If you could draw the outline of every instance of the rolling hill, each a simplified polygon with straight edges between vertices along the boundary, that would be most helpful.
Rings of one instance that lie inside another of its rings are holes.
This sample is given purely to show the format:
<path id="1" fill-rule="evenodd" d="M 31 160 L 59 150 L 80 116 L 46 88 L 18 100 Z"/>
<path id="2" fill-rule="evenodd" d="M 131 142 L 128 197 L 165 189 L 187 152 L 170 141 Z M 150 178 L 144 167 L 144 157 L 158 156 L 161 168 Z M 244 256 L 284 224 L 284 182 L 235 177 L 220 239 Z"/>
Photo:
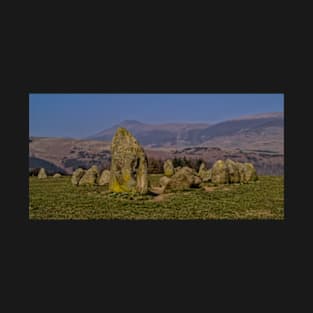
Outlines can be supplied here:
<path id="1" fill-rule="evenodd" d="M 191 130 L 206 129 L 210 124 L 198 123 L 179 123 L 157 124 L 148 124 L 133 120 L 126 120 L 116 125 L 111 128 L 104 130 L 86 138 L 88 140 L 98 140 L 111 141 L 118 127 L 122 127 L 126 128 L 134 135 L 141 145 L 152 147 L 171 147 L 175 145 L 179 144 L 181 137 L 189 131 Z"/>
<path id="2" fill-rule="evenodd" d="M 284 118 L 282 112 L 272 112 L 240 117 L 235 119 L 220 122 L 212 125 L 201 123 L 190 124 L 186 123 L 156 124 L 157 125 L 147 124 L 132 120 L 127 120 L 111 128 L 102 131 L 94 135 L 87 137 L 88 140 L 99 140 L 110 141 L 118 127 L 124 127 L 131 131 L 137 139 L 143 146 L 148 147 L 162 148 L 166 147 L 173 148 L 184 148 L 192 146 L 218 147 L 226 149 L 237 149 L 257 151 L 265 151 L 277 153 L 283 153 L 283 148 Z"/>

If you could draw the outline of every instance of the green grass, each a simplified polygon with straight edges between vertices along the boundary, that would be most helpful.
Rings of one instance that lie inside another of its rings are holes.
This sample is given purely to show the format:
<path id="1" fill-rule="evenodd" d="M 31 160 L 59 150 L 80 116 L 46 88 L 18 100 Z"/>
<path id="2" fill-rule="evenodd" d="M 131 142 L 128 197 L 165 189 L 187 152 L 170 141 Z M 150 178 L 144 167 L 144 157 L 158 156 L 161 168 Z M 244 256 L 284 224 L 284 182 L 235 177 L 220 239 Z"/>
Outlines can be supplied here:
<path id="1" fill-rule="evenodd" d="M 64 219 L 278 219 L 284 219 L 283 177 L 261 176 L 258 182 L 240 185 L 231 185 L 219 187 L 215 190 L 208 192 L 202 189 L 192 189 L 163 196 L 157 198 L 151 195 L 134 195 L 109 193 L 107 187 L 101 186 L 88 187 L 84 186 L 77 187 L 72 185 L 69 177 L 55 178 L 49 177 L 45 180 L 41 180 L 36 177 L 29 177 L 29 219 L 51 219 L 55 220 Z M 150 175 L 151 184 L 155 186 L 162 175 Z"/>

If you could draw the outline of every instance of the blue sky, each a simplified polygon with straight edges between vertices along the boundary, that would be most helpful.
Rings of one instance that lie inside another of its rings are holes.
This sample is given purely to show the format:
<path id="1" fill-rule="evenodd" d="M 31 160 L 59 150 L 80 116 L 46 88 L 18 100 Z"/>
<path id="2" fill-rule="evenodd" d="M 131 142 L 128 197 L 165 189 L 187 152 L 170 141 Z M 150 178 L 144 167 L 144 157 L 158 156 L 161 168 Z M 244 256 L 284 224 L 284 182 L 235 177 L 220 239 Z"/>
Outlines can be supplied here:
<path id="1" fill-rule="evenodd" d="M 110 127 L 124 120 L 136 120 L 147 123 L 194 122 L 202 122 L 211 123 L 250 114 L 273 112 L 282 112 L 284 107 L 284 94 L 29 94 L 29 132 L 31 136 L 66 137 L 80 138 L 88 136 Z"/>

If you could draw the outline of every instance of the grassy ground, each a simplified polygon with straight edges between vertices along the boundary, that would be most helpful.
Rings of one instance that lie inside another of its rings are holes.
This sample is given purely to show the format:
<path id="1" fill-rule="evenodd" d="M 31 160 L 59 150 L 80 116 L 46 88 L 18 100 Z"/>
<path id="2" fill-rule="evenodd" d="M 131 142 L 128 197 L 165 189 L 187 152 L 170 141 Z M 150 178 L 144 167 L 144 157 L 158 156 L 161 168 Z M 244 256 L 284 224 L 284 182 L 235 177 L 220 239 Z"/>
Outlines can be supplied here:
<path id="1" fill-rule="evenodd" d="M 117 194 L 109 193 L 107 187 L 99 186 L 89 187 L 83 186 L 77 187 L 72 185 L 69 177 L 55 178 L 49 177 L 45 180 L 41 180 L 36 177 L 29 177 L 29 219 L 36 219 L 164 219 L 284 219 L 283 177 L 261 176 L 259 182 L 242 185 L 232 185 L 217 187 L 212 186 L 205 189 L 191 189 L 187 191 L 157 196 L 147 195 L 142 196 L 138 195 Z M 151 184 L 155 186 L 162 175 L 150 175 Z"/>

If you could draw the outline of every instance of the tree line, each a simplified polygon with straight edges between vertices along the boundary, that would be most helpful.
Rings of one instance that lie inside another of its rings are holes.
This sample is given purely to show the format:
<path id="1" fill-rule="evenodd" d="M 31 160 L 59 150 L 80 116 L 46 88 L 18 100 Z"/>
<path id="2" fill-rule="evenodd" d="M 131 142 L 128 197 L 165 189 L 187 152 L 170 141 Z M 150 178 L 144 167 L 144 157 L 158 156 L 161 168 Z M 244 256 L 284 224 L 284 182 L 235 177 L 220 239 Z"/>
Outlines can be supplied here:
<path id="1" fill-rule="evenodd" d="M 206 163 L 200 158 L 190 158 L 182 157 L 184 158 L 176 157 L 172 159 L 173 166 L 176 167 L 182 167 L 187 166 L 194 169 L 198 171 L 202 162 Z M 148 173 L 151 174 L 160 174 L 164 173 L 164 168 L 163 170 L 164 163 L 165 161 L 160 159 L 150 158 L 148 160 Z"/>

